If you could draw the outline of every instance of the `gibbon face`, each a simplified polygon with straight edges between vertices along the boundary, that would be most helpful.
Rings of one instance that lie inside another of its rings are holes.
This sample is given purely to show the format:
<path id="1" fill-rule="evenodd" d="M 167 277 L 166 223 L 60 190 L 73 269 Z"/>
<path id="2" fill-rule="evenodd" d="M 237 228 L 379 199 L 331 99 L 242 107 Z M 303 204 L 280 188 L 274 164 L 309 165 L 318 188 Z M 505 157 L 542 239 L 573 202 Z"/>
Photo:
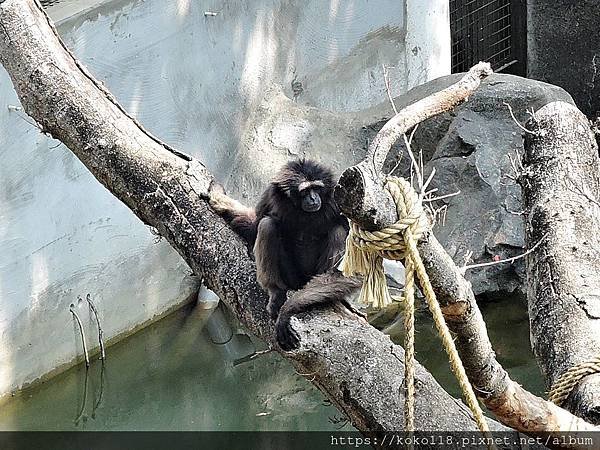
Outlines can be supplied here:
<path id="1" fill-rule="evenodd" d="M 299 205 L 302 210 L 310 213 L 319 211 L 322 205 L 321 192 L 324 188 L 323 182 L 319 181 L 308 182 L 308 181 L 300 184 L 298 188 Z"/>

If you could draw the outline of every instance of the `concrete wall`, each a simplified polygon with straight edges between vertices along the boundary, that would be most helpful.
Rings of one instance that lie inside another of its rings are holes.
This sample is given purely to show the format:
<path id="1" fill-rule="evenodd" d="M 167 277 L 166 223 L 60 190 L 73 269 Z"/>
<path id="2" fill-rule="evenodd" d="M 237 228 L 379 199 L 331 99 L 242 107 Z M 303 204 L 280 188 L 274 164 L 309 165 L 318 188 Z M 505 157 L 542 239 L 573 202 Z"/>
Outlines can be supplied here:
<path id="1" fill-rule="evenodd" d="M 527 0 L 528 12 L 528 77 L 560 86 L 569 92 L 580 109 L 591 118 L 600 117 L 600 0 L 590 0 L 577 2 L 566 0 Z"/>
<path id="2" fill-rule="evenodd" d="M 58 31 L 75 54 L 116 96 L 118 100 L 152 132 L 175 147 L 199 157 L 221 180 L 235 175 L 234 171 L 253 170 L 245 164 L 245 134 L 256 125 L 253 113 L 274 87 L 293 99 L 292 83 L 296 81 L 297 104 L 338 112 L 356 111 L 386 100 L 382 65 L 391 66 L 389 74 L 394 94 L 449 71 L 450 63 L 446 1 L 428 1 L 430 7 L 393 0 L 226 1 L 190 0 L 118 0 L 109 2 L 66 0 L 48 10 L 55 19 L 63 19 L 78 9 L 84 11 L 61 22 Z M 119 336 L 182 303 L 198 286 L 179 257 L 165 242 L 156 242 L 150 231 L 94 179 L 63 145 L 41 134 L 18 108 L 18 102 L 7 74 L 0 68 L 0 251 L 0 395 L 10 392 L 44 375 L 67 367 L 81 352 L 81 342 L 68 308 L 73 303 L 84 321 L 89 346 L 95 346 L 96 327 L 85 303 L 76 299 L 89 293 L 98 307 L 106 339 Z M 264 183 L 261 179 L 246 193 L 233 183 L 233 195 L 254 197 Z M 282 145 L 280 158 L 290 157 L 289 149 Z"/>

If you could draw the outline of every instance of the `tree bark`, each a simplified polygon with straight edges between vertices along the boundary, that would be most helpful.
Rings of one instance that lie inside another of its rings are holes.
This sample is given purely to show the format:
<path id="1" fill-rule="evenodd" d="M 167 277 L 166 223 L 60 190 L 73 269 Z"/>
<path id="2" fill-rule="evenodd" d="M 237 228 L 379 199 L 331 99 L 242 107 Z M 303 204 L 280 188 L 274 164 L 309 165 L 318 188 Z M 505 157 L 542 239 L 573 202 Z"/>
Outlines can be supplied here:
<path id="1" fill-rule="evenodd" d="M 533 132 L 527 134 L 523 176 L 521 182 L 527 214 L 527 246 L 542 241 L 538 249 L 527 257 L 528 301 L 533 349 L 549 388 L 557 381 L 558 377 L 570 368 L 600 355 L 600 196 L 600 166 L 596 142 L 588 121 L 578 109 L 564 102 L 553 102 L 538 110 L 526 126 Z M 573 413 L 593 423 L 600 424 L 600 374 L 585 377 L 566 400 L 565 406 Z"/>
<path id="2" fill-rule="evenodd" d="M 255 266 L 245 245 L 208 206 L 207 200 L 213 177 L 201 163 L 169 147 L 145 131 L 75 59 L 60 40 L 54 28 L 37 3 L 30 0 L 0 0 L 0 61 L 10 75 L 25 111 L 40 124 L 43 131 L 64 142 L 101 183 L 123 202 L 145 223 L 156 228 L 181 255 L 199 277 L 229 306 L 244 325 L 271 345 L 275 345 L 273 325 L 266 312 L 266 296 L 256 282 Z M 403 429 L 403 349 L 393 344 L 387 336 L 358 320 L 351 320 L 332 311 L 325 311 L 294 322 L 302 340 L 302 350 L 283 355 L 291 359 L 298 371 L 305 374 L 364 433 Z M 447 394 L 424 368 L 418 365 L 416 373 L 417 396 L 416 407 L 418 430 L 475 431 L 476 426 L 465 406 Z M 505 429 L 496 422 L 490 421 L 492 430 Z"/>
<path id="3" fill-rule="evenodd" d="M 457 335 L 456 344 L 468 377 L 479 397 L 501 422 L 508 426 L 531 435 L 544 436 L 548 433 L 571 430 L 600 430 L 592 425 L 549 402 L 533 395 L 512 380 L 496 359 L 487 332 L 481 313 L 478 308 L 471 286 L 433 235 L 429 234 L 419 243 L 418 248 L 450 330 Z M 371 231 L 386 227 L 397 220 L 396 207 L 381 199 L 391 196 L 383 187 L 383 178 L 380 173 L 381 164 L 394 141 L 386 138 L 381 145 L 376 145 L 376 153 L 370 151 L 365 159 L 357 165 L 346 170 L 342 175 L 335 193 L 343 213 L 363 228 Z M 386 129 L 386 136 L 398 136 L 407 131 L 403 118 L 407 113 L 408 107 L 388 122 L 397 128 L 396 132 Z M 457 104 L 467 95 L 469 91 L 449 88 L 445 91 L 456 98 L 445 98 L 445 104 L 449 106 Z M 423 102 L 422 106 L 430 110 L 420 111 L 420 118 L 441 112 L 429 102 Z M 488 72 L 479 70 L 480 76 L 485 76 Z M 350 200 L 350 196 L 359 196 L 359 200 Z M 471 83 L 470 88 L 475 89 L 478 83 Z"/>

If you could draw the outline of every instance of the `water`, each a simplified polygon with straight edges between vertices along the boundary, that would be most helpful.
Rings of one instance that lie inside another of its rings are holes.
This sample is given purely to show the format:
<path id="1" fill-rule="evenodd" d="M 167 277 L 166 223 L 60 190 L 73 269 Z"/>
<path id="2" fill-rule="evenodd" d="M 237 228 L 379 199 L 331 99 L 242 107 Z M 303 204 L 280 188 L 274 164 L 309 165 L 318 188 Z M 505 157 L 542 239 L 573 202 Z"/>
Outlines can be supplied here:
<path id="1" fill-rule="evenodd" d="M 87 374 L 84 366 L 80 365 L 49 381 L 19 394 L 0 408 L 0 430 L 7 430 L 219 430 L 223 431 L 266 430 L 349 430 L 338 411 L 326 401 L 321 393 L 293 369 L 286 360 L 273 353 L 234 366 L 234 361 L 256 349 L 260 350 L 261 343 L 250 340 L 245 334 L 238 334 L 225 345 L 213 343 L 206 330 L 210 313 L 197 308 L 186 307 L 108 349 L 105 367 L 96 358 Z M 494 348 L 500 361 L 515 380 L 534 393 L 542 394 L 544 388 L 529 345 L 529 333 L 526 309 L 520 301 L 512 300 L 484 305 L 483 312 Z M 459 392 L 431 323 L 424 313 L 417 317 L 417 357 L 451 394 L 459 397 Z M 213 339 L 224 343 L 229 337 L 225 332 L 223 340 L 213 332 Z M 394 339 L 401 342 L 401 335 L 395 334 Z"/>
<path id="2" fill-rule="evenodd" d="M 525 389 L 538 396 L 544 396 L 545 386 L 530 345 L 529 324 L 526 304 L 523 299 L 509 297 L 501 301 L 489 301 L 479 306 L 487 327 L 489 337 L 496 355 L 497 359 L 513 380 L 522 385 Z M 416 359 L 432 373 L 440 384 L 452 395 L 456 397 L 461 397 L 460 389 L 451 371 L 447 358 L 432 321 L 427 313 L 417 312 L 415 329 L 416 341 L 415 345 Z M 399 344 L 403 342 L 402 329 L 395 333 L 390 333 L 393 341 Z"/>
<path id="3" fill-rule="evenodd" d="M 239 334 L 226 345 L 213 344 L 205 329 L 210 312 L 186 307 L 107 349 L 107 360 L 103 370 L 101 361 L 94 361 L 88 373 L 86 394 L 86 369 L 82 364 L 45 383 L 21 393 L 0 408 L 0 430 L 7 430 L 213 430 L 334 430 L 340 427 L 340 413 L 325 401 L 321 393 L 293 369 L 287 361 L 275 354 L 267 354 L 234 367 L 233 360 L 247 354 L 260 345 Z"/>

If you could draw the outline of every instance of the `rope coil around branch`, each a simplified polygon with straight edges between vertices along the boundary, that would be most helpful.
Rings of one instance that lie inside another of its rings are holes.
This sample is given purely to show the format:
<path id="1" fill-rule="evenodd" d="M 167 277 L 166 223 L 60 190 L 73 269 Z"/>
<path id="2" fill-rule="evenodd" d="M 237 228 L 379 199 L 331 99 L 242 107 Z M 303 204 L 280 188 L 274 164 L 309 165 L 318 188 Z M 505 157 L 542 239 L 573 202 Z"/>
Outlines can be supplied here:
<path id="1" fill-rule="evenodd" d="M 359 303 L 373 306 L 377 308 L 385 308 L 391 304 L 392 300 L 385 282 L 380 282 L 384 278 L 383 259 L 398 260 L 406 260 L 407 247 L 404 234 L 408 229 L 413 238 L 417 240 L 430 230 L 429 223 L 417 194 L 408 181 L 398 177 L 388 177 L 385 188 L 390 192 L 396 206 L 398 221 L 384 229 L 372 232 L 360 228 L 356 223 L 352 222 L 346 245 L 346 251 L 342 267 L 345 276 L 360 274 L 365 276 L 360 296 Z"/>
<path id="2" fill-rule="evenodd" d="M 404 301 L 405 305 L 405 326 L 406 330 L 405 347 L 405 430 L 414 431 L 414 277 L 415 271 L 418 278 L 444 347 L 449 357 L 451 367 L 460 385 L 467 404 L 472 412 L 480 431 L 489 434 L 489 428 L 467 376 L 444 318 L 417 248 L 417 241 L 430 230 L 429 222 L 418 195 L 407 180 L 397 177 L 388 177 L 385 187 L 395 202 L 398 218 L 397 222 L 381 230 L 372 232 L 361 229 L 357 224 L 352 223 L 346 246 L 346 251 L 342 267 L 343 273 L 347 276 L 359 274 L 364 276 L 359 302 L 381 308 L 388 306 L 392 301 L 387 287 L 383 265 L 383 259 L 404 260 L 406 276 Z"/>
<path id="3" fill-rule="evenodd" d="M 585 361 L 570 368 L 558 378 L 556 382 L 552 386 L 548 394 L 548 400 L 559 406 L 564 402 L 578 383 L 584 378 L 589 375 L 600 373 L 600 356 L 597 356 L 589 360 Z"/>

